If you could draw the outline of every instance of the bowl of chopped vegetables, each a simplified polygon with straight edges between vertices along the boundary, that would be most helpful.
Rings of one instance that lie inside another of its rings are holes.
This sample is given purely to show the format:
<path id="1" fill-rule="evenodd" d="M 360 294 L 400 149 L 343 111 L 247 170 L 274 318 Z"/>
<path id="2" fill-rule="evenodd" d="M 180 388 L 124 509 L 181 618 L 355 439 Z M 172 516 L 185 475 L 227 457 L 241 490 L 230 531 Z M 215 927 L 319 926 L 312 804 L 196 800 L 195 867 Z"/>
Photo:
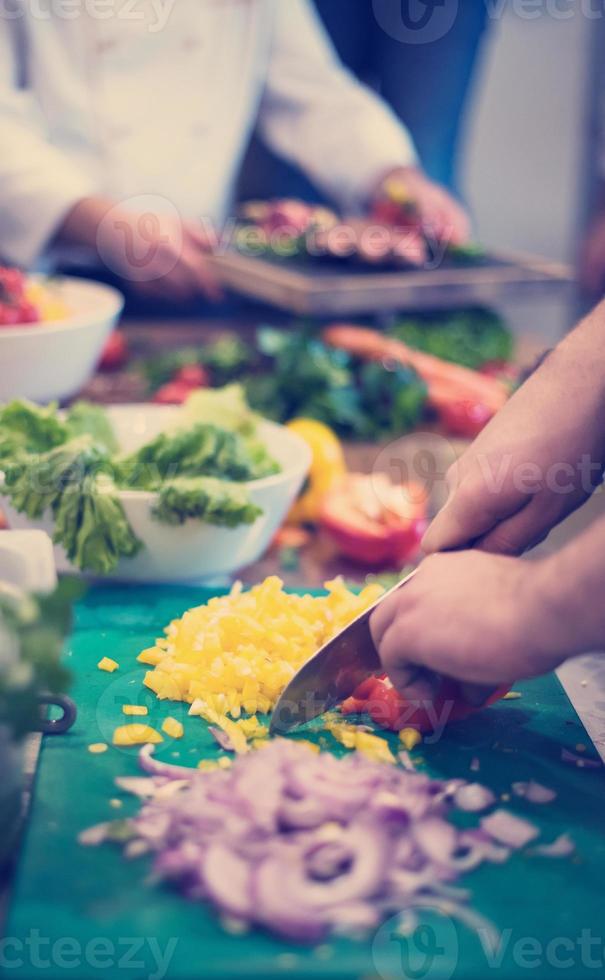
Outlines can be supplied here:
<path id="1" fill-rule="evenodd" d="M 310 465 L 310 450 L 297 434 L 250 411 L 240 387 L 232 384 L 222 389 L 196 391 L 183 406 L 139 404 L 102 407 L 80 401 L 61 413 L 53 403 L 43 408 L 19 399 L 0 408 L 0 504 L 12 529 L 39 528 L 54 536 L 57 568 L 124 581 L 158 582 L 195 581 L 229 574 L 256 560 L 264 552 L 301 487 Z"/>
<path id="2" fill-rule="evenodd" d="M 41 277 L 25 277 L 19 270 L 0 268 L 0 401 L 18 397 L 26 397 L 40 403 L 53 399 L 65 400 L 78 391 L 92 374 L 101 354 L 105 342 L 122 310 L 123 298 L 117 290 L 102 284 L 78 278 L 45 279 Z"/>

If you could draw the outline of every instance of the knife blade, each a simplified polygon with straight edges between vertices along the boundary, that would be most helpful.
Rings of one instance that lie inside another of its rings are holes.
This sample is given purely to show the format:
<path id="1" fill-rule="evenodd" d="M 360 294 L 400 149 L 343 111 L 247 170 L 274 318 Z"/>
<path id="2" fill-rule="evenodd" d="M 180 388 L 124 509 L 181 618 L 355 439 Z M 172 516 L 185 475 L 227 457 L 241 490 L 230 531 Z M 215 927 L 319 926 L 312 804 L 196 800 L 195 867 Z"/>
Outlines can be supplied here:
<path id="1" fill-rule="evenodd" d="M 274 709 L 270 724 L 270 734 L 284 733 L 317 717 L 352 694 L 356 687 L 367 677 L 380 669 L 381 664 L 370 633 L 369 622 L 370 616 L 379 604 L 406 584 L 415 574 L 415 569 L 392 588 L 325 644 L 297 672 L 283 691 Z"/>

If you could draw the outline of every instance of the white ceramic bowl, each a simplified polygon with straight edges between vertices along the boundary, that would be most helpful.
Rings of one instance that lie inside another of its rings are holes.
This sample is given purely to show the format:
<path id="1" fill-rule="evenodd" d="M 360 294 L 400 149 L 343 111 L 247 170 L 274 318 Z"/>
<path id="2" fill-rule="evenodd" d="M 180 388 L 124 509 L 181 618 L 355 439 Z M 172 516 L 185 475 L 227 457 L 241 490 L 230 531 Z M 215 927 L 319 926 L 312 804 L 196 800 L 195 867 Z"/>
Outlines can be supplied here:
<path id="1" fill-rule="evenodd" d="M 84 279 L 66 277 L 56 286 L 71 312 L 65 319 L 44 323 L 0 328 L 0 403 L 21 396 L 37 402 L 66 399 L 78 392 L 92 374 L 101 354 L 103 347 L 123 308 L 123 297 L 118 291 L 108 286 Z"/>
<path id="2" fill-rule="evenodd" d="M 301 487 L 311 463 L 310 449 L 300 437 L 283 426 L 263 420 L 258 427 L 258 434 L 282 468 L 278 474 L 246 483 L 252 501 L 264 510 L 254 523 L 232 528 L 219 527 L 191 519 L 180 526 L 166 525 L 154 519 L 151 512 L 158 496 L 152 492 L 129 490 L 120 491 L 119 496 L 132 529 L 144 546 L 133 559 L 124 559 L 108 578 L 119 581 L 166 582 L 200 581 L 230 574 L 258 559 L 265 551 Z M 133 451 L 174 423 L 177 406 L 145 405 L 109 406 L 107 411 L 122 450 Z M 50 516 L 34 521 L 15 511 L 6 498 L 0 496 L 0 505 L 12 529 L 37 528 L 53 534 L 53 522 Z M 55 547 L 58 571 L 74 571 L 61 548 Z"/>

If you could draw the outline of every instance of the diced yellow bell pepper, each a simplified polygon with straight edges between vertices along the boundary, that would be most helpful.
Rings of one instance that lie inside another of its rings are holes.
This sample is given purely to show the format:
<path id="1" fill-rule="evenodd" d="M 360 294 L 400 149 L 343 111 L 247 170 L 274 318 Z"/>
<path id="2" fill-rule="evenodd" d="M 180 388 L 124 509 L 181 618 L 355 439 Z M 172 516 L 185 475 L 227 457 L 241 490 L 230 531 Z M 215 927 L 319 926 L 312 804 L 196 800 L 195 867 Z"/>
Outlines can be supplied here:
<path id="1" fill-rule="evenodd" d="M 119 668 L 119 664 L 112 659 L 107 657 L 103 657 L 97 664 L 98 669 L 103 671 L 112 673 Z"/>
<path id="2" fill-rule="evenodd" d="M 113 734 L 113 744 L 121 746 L 130 746 L 151 743 L 156 744 L 163 741 L 162 735 L 150 726 L 142 723 L 133 723 L 117 727 Z"/>
<path id="3" fill-rule="evenodd" d="M 93 754 L 101 754 L 108 750 L 108 745 L 105 743 L 93 743 L 88 746 L 88 751 Z"/>
<path id="4" fill-rule="evenodd" d="M 181 722 L 171 717 L 167 717 L 162 724 L 162 731 L 171 737 L 177 739 L 181 738 L 184 733 L 184 728 Z"/>
<path id="5" fill-rule="evenodd" d="M 156 666 L 158 665 L 165 655 L 165 651 L 159 650 L 157 646 L 144 649 L 138 656 L 137 659 L 140 663 Z"/>
<path id="6" fill-rule="evenodd" d="M 416 746 L 422 742 L 422 737 L 419 731 L 410 727 L 406 727 L 399 732 L 399 739 L 405 747 L 407 751 L 413 750 Z"/>
<path id="7" fill-rule="evenodd" d="M 122 711 L 124 715 L 131 716 L 146 716 L 148 713 L 148 709 L 146 706 L 138 705 L 126 704 L 122 706 Z"/>

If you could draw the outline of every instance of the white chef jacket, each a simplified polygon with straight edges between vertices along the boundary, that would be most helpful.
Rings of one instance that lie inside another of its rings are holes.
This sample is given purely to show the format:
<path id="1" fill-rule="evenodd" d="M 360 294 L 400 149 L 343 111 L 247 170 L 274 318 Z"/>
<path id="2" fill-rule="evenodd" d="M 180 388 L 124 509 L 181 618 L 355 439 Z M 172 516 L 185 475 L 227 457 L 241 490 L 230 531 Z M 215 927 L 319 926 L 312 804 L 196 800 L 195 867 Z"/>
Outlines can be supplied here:
<path id="1" fill-rule="evenodd" d="M 125 202 L 143 193 L 168 202 L 185 218 L 201 218 L 219 225 L 229 207 L 233 183 L 251 130 L 258 118 L 264 139 L 283 156 L 299 164 L 343 209 L 361 202 L 383 171 L 415 161 L 410 137 L 386 105 L 342 68 L 308 0 L 2 0 L 0 7 L 0 254 L 8 261 L 27 266 L 35 262 L 67 212 L 81 197 L 98 194 Z"/>

